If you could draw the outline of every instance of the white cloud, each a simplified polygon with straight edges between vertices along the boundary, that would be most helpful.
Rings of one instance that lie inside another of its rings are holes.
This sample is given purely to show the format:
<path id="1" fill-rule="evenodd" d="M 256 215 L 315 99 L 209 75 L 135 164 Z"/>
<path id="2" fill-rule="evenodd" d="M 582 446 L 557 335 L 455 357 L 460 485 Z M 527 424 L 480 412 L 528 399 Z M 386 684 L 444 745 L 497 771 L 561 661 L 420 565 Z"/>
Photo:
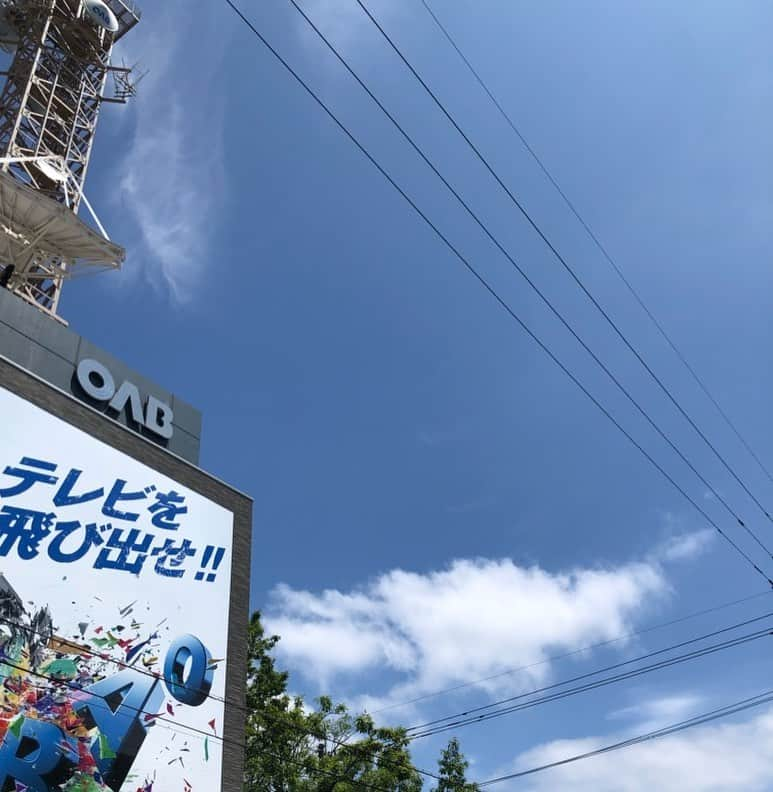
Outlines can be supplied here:
<path id="1" fill-rule="evenodd" d="M 671 562 L 691 560 L 704 553 L 717 536 L 712 528 L 703 530 L 670 537 L 664 544 L 659 553 L 662 560 Z"/>
<path id="2" fill-rule="evenodd" d="M 655 699 L 649 699 L 632 706 L 617 710 L 609 714 L 608 718 L 619 720 L 625 719 L 631 721 L 636 732 L 643 733 L 653 731 L 683 720 L 699 712 L 700 708 L 705 704 L 704 698 L 696 695 L 683 694 Z"/>
<path id="3" fill-rule="evenodd" d="M 196 26 L 207 25 L 206 8 L 195 14 L 185 13 L 187 5 L 175 2 L 146 16 L 125 46 L 132 49 L 138 40 L 141 46 L 126 59 L 139 59 L 142 68 L 150 70 L 139 86 L 139 94 L 132 104 L 135 126 L 127 152 L 119 167 L 119 201 L 139 229 L 139 239 L 129 242 L 126 270 L 141 270 L 145 278 L 153 287 L 165 289 L 177 303 L 190 300 L 199 281 L 207 254 L 209 231 L 222 194 L 224 109 L 221 89 L 215 90 L 214 77 L 224 44 L 207 45 L 206 52 L 195 42 L 203 40 Z M 211 36 L 213 42 L 223 41 L 225 35 Z"/>
<path id="4" fill-rule="evenodd" d="M 504 792 L 546 792 L 558 789 L 570 789 L 574 792 L 684 792 L 763 792 L 773 789 L 773 709 L 741 722 L 716 723 L 612 753 L 581 761 L 493 787 Z M 559 760 L 628 738 L 629 733 L 583 739 L 554 741 L 522 753 L 508 772 L 521 770 Z"/>
<path id="5" fill-rule="evenodd" d="M 324 687 L 335 676 L 338 684 L 350 675 L 389 670 L 398 680 L 386 699 L 407 698 L 465 681 L 491 676 L 511 667 L 540 663 L 555 654 L 616 637 L 632 630 L 634 616 L 653 599 L 667 592 L 666 581 L 656 563 L 634 563 L 608 569 L 580 569 L 554 574 L 536 566 L 520 567 L 511 560 L 457 560 L 441 571 L 422 574 L 398 570 L 382 575 L 361 589 L 345 592 L 330 590 L 317 594 L 280 585 L 274 590 L 266 616 L 267 628 L 283 637 L 278 649 L 292 668 Z M 481 688 L 494 692 L 517 690 L 545 680 L 551 668 L 546 663 L 517 674 L 507 674 L 480 684 Z"/>

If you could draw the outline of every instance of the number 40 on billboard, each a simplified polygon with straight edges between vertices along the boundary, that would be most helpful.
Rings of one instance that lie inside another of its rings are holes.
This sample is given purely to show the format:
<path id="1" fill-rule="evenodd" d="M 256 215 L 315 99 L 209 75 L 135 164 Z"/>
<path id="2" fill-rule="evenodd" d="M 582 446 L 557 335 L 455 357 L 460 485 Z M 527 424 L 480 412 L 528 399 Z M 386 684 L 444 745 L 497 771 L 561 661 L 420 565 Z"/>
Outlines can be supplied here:
<path id="1" fill-rule="evenodd" d="M 74 710 L 88 728 L 98 730 L 90 750 L 105 785 L 116 792 L 122 788 L 150 727 L 164 714 L 157 712 L 164 699 L 162 683 L 177 702 L 194 707 L 202 705 L 210 695 L 214 673 L 211 654 L 198 638 L 190 634 L 176 638 L 165 656 L 163 680 L 151 673 L 133 668 L 126 668 L 107 678 L 74 693 Z M 77 743 L 56 724 L 20 716 L 10 727 L 0 748 L 0 791 L 15 781 L 22 784 L 31 792 L 54 792 L 70 777 L 79 761 Z"/>

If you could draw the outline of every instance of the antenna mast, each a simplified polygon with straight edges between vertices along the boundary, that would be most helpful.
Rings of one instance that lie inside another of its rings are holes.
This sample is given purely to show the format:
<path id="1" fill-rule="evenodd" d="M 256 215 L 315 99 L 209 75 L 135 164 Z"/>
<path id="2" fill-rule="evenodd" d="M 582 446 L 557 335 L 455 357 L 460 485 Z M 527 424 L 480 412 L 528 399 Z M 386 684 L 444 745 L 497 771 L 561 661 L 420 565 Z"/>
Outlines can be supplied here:
<path id="1" fill-rule="evenodd" d="M 83 272 L 119 268 L 125 257 L 124 249 L 110 241 L 83 192 L 100 109 L 103 102 L 125 102 L 133 93 L 129 69 L 111 66 L 112 46 L 141 20 L 133 0 L 0 0 L 0 48 L 14 55 L 0 97 L 0 287 L 6 287 L 55 318 L 64 279 Z M 92 216 L 98 232 L 77 217 L 82 200 Z M 109 74 L 113 74 L 116 89 L 115 96 L 105 96 Z"/>

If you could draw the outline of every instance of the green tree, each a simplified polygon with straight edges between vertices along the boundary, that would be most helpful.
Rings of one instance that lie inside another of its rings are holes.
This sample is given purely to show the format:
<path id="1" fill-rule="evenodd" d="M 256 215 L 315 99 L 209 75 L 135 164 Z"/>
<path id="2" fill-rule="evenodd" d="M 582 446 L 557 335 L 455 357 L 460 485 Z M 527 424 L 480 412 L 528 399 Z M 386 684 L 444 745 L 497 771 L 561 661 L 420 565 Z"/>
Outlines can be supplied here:
<path id="1" fill-rule="evenodd" d="M 319 698 L 317 709 L 309 712 L 300 697 L 292 697 L 287 693 L 288 673 L 278 669 L 272 654 L 280 640 L 278 636 L 266 637 L 259 612 L 251 617 L 248 634 L 247 714 L 245 740 L 245 792 L 362 792 L 363 784 L 394 792 L 420 792 L 423 783 L 411 761 L 405 729 L 389 727 L 377 727 L 369 715 L 352 716 L 344 704 L 336 704 L 328 697 Z"/>
<path id="2" fill-rule="evenodd" d="M 409 742 L 404 728 L 388 727 L 377 727 L 371 717 L 366 714 L 352 716 L 343 705 L 339 705 L 333 717 L 324 719 L 327 728 L 324 754 L 318 756 L 315 766 L 316 773 L 311 773 L 308 787 L 303 787 L 303 792 L 359 792 L 370 787 L 397 792 L 421 792 L 423 779 L 413 766 L 408 748 Z"/>
<path id="3" fill-rule="evenodd" d="M 272 653 L 279 640 L 278 636 L 266 637 L 259 611 L 252 615 L 248 630 L 248 665 L 246 699 L 247 712 L 245 738 L 245 792 L 294 792 L 301 789 L 301 784 L 309 767 L 313 766 L 313 755 L 316 735 L 324 735 L 324 714 L 306 712 L 302 698 L 290 696 L 287 691 L 288 673 L 277 669 Z"/>
<path id="4" fill-rule="evenodd" d="M 466 778 L 466 773 L 469 763 L 461 752 L 458 739 L 454 737 L 449 742 L 447 746 L 442 752 L 438 765 L 440 780 L 435 788 L 434 792 L 481 792 L 477 784 L 468 782 Z"/>

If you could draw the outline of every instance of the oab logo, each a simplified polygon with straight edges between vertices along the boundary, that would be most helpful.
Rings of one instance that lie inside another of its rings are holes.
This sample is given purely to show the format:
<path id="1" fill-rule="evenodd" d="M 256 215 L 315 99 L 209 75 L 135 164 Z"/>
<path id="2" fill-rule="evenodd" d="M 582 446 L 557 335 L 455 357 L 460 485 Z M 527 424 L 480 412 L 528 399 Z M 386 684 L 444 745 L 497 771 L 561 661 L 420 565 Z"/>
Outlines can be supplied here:
<path id="1" fill-rule="evenodd" d="M 115 16 L 109 7 L 101 0 L 84 0 L 84 5 L 86 13 L 95 23 L 112 32 L 118 31 L 118 22 Z"/>
<path id="2" fill-rule="evenodd" d="M 97 402 L 106 403 L 107 409 L 120 415 L 125 409 L 127 417 L 162 439 L 169 440 L 173 435 L 173 412 L 171 406 L 151 395 L 147 399 L 144 406 L 137 385 L 125 380 L 117 389 L 113 376 L 104 365 L 93 359 L 82 359 L 76 370 L 76 377 L 79 385 L 86 394 Z"/>

